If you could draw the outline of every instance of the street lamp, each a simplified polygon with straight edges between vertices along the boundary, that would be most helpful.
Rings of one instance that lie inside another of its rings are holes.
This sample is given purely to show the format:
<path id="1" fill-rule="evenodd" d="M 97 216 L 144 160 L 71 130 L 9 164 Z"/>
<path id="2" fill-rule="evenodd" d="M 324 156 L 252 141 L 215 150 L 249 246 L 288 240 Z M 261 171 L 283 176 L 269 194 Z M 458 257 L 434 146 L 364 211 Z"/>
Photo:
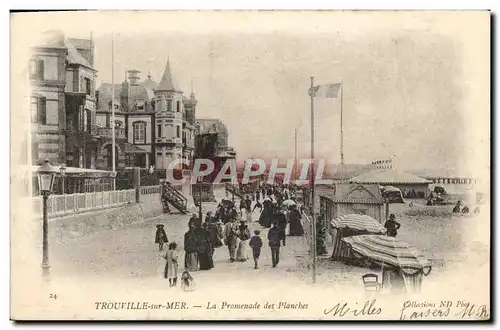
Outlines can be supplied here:
<path id="1" fill-rule="evenodd" d="M 45 276 L 46 275 L 50 266 L 49 264 L 48 243 L 48 230 L 47 207 L 47 202 L 48 198 L 52 191 L 56 175 L 58 171 L 52 166 L 48 160 L 45 160 L 44 164 L 38 169 L 38 176 L 39 190 L 43 198 L 43 225 L 42 232 L 43 230 L 42 251 L 42 264 L 41 266 Z"/>
<path id="2" fill-rule="evenodd" d="M 64 196 L 65 192 L 65 179 L 66 167 L 64 163 L 60 166 L 59 170 L 61 175 L 62 181 L 62 193 Z"/>

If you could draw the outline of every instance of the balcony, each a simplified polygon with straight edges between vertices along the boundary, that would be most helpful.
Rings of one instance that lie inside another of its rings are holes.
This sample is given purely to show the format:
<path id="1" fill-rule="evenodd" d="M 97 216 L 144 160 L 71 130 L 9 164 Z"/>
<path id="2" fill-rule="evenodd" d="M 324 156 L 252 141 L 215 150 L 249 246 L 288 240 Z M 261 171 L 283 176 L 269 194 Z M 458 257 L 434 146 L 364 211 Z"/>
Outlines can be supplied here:
<path id="1" fill-rule="evenodd" d="M 97 130 L 97 135 L 100 137 L 112 139 L 112 128 L 108 127 L 98 127 Z M 115 138 L 118 139 L 124 139 L 126 138 L 125 133 L 125 129 L 123 128 L 115 128 Z"/>

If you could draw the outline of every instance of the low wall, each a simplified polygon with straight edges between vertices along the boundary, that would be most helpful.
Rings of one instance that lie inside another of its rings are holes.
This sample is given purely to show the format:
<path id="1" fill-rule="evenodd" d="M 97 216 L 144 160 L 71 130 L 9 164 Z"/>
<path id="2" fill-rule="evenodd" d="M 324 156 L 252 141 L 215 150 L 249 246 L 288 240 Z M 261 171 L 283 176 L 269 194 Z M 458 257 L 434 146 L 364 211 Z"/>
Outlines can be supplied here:
<path id="1" fill-rule="evenodd" d="M 143 213 L 145 219 L 150 218 L 158 216 L 163 214 L 163 207 L 161 199 L 161 186 L 147 186 L 143 187 L 139 187 L 139 202 L 138 204 Z"/>
<path id="2" fill-rule="evenodd" d="M 60 241 L 65 241 L 69 239 L 88 236 L 100 231 L 112 229 L 142 221 L 146 219 L 142 210 L 138 202 L 124 206 L 78 214 L 74 214 L 49 220 L 49 231 L 51 238 Z M 36 222 L 40 227 L 41 231 L 41 222 Z"/>

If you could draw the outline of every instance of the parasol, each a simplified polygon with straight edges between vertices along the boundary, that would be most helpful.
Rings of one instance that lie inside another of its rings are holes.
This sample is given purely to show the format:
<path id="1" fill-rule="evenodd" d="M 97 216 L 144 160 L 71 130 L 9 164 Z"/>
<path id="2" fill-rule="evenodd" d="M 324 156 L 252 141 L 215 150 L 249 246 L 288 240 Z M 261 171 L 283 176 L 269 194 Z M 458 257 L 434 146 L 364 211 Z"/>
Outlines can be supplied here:
<path id="1" fill-rule="evenodd" d="M 345 243 L 349 245 L 355 256 L 360 256 L 368 259 L 382 265 L 390 265 L 401 269 L 404 273 L 411 274 L 422 271 L 424 275 L 428 275 L 432 268 L 428 259 L 419 251 L 407 243 L 394 237 L 379 235 L 360 235 L 356 236 L 346 237 L 342 239 Z"/>
<path id="2" fill-rule="evenodd" d="M 385 232 L 384 228 L 378 221 L 371 217 L 366 215 L 360 214 L 346 214 L 331 220 L 331 224 L 333 228 L 340 228 L 349 227 L 349 228 L 361 231 L 365 231 L 369 233 L 379 234 Z"/>
<path id="3" fill-rule="evenodd" d="M 296 205 L 296 202 L 290 199 L 288 199 L 286 200 L 282 203 L 285 207 L 286 206 Z"/>

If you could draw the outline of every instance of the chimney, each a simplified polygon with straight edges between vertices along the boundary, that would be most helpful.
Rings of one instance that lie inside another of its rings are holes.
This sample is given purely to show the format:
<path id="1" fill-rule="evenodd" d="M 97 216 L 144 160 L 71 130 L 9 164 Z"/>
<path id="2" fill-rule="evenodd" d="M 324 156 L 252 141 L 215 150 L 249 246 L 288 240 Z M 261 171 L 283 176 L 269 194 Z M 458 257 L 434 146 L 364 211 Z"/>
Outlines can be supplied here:
<path id="1" fill-rule="evenodd" d="M 140 71 L 136 70 L 129 70 L 127 71 L 128 75 L 128 79 L 131 86 L 137 86 L 140 79 Z"/>

